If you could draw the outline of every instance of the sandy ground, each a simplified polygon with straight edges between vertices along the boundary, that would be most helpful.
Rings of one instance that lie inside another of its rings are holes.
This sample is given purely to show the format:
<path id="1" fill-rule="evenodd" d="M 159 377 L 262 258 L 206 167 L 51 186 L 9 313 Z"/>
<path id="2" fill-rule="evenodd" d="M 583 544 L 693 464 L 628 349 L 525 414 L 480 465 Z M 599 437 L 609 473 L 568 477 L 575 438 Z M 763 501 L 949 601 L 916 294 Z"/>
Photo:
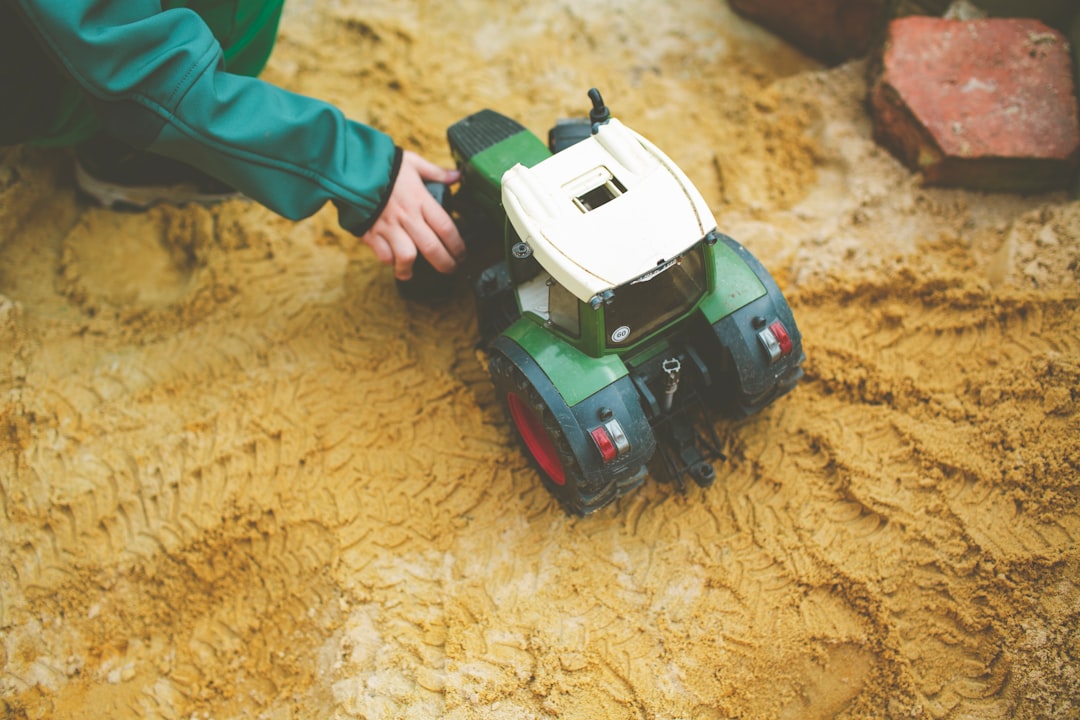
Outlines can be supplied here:
<path id="1" fill-rule="evenodd" d="M 327 212 L 295 225 L 248 203 L 123 215 L 93 208 L 74 195 L 66 153 L 8 149 L 0 155 L 0 689 L 5 718 L 1080 718 L 1080 204 L 1062 195 L 1023 197 L 928 189 L 871 141 L 862 62 L 825 70 L 734 15 L 722 1 L 563 3 L 386 1 L 291 4 L 267 79 L 329 100 L 446 164 L 445 127 L 472 111 L 492 106 L 542 134 L 557 117 L 584 113 L 588 86 L 599 86 L 616 115 L 663 147 L 701 187 L 722 226 L 766 263 L 785 290 L 805 338 L 807 379 L 794 393 L 747 422 L 716 424 L 728 457 L 711 489 L 680 492 L 656 481 L 585 520 L 566 516 L 545 492 L 502 415 L 475 351 L 473 304 L 467 294 L 434 309 L 399 301 L 390 273 Z"/>

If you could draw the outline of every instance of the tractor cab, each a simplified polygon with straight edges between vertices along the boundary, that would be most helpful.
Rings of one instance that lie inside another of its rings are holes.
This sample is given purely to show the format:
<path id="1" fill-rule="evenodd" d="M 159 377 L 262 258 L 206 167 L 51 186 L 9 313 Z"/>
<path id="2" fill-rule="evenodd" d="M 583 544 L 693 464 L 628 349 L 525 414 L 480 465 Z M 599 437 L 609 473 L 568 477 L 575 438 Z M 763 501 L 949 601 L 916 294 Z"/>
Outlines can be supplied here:
<path id="1" fill-rule="evenodd" d="M 502 177 L 502 201 L 507 217 L 509 271 L 521 313 L 543 323 L 580 350 L 593 357 L 628 350 L 691 311 L 710 289 L 714 219 L 703 198 L 680 170 L 653 145 L 616 120 L 608 120 L 589 137 L 532 166 L 514 165 Z"/>

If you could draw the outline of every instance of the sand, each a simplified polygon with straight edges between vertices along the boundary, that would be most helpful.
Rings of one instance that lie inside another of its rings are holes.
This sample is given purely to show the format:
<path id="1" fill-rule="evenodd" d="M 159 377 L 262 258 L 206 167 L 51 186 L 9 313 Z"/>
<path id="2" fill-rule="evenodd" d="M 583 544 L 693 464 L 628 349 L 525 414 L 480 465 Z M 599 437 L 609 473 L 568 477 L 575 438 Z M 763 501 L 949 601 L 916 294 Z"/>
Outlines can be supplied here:
<path id="1" fill-rule="evenodd" d="M 450 164 L 444 128 L 484 106 L 515 117 L 542 136 L 556 118 L 585 113 L 587 88 L 598 85 L 615 114 L 668 152 L 702 189 L 722 228 L 764 261 L 784 290 L 805 338 L 806 379 L 794 392 L 751 420 L 715 423 L 727 457 L 712 488 L 679 490 L 656 480 L 586 519 L 570 517 L 547 495 L 502 413 L 477 354 L 474 306 L 467 292 L 434 308 L 398 299 L 391 273 L 327 211 L 294 224 L 246 201 L 135 214 L 101 211 L 75 196 L 67 152 L 14 148 L 0 151 L 0 700 L 7 718 L 1080 718 L 1080 204 L 1063 193 L 1026 197 L 928 188 L 870 139 L 864 61 L 824 69 L 716 2 L 494 3 L 295 1 L 288 7 L 266 79 L 331 101 L 437 162 Z"/>

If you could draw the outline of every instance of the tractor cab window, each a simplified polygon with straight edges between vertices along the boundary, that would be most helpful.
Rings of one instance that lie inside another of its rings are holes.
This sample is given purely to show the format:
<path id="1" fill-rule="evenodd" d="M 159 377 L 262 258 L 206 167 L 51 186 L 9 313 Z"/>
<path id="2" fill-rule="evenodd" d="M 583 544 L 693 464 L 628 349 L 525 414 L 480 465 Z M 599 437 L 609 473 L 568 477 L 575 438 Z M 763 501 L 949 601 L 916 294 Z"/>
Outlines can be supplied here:
<path id="1" fill-rule="evenodd" d="M 559 329 L 574 337 L 579 337 L 580 330 L 579 300 L 570 292 L 552 278 L 549 282 L 548 308 L 550 322 Z"/>
<path id="2" fill-rule="evenodd" d="M 613 299 L 603 307 L 608 348 L 625 347 L 659 329 L 665 324 L 689 311 L 704 294 L 707 285 L 703 249 L 700 243 L 678 257 L 658 264 L 656 268 L 633 281 L 615 289 Z"/>

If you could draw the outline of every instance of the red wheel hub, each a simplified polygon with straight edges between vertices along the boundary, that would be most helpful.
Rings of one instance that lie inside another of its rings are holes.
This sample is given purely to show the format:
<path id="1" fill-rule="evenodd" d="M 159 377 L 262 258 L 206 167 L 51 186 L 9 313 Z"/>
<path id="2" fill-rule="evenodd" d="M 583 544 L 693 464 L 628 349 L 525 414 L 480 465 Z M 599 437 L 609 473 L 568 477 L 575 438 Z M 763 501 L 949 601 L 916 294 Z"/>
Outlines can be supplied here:
<path id="1" fill-rule="evenodd" d="M 508 392 L 507 402 L 513 419 L 526 445 L 541 468 L 553 482 L 560 486 L 565 484 L 565 473 L 553 442 L 540 420 L 529 404 L 515 392 Z"/>

